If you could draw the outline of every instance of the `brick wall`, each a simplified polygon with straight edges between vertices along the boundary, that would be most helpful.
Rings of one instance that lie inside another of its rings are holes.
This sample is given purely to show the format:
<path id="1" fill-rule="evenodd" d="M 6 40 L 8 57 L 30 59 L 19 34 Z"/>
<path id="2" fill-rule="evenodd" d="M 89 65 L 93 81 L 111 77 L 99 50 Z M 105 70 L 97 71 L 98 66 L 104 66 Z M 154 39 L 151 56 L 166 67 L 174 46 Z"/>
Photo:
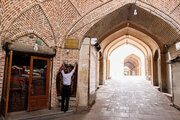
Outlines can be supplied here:
<path id="1" fill-rule="evenodd" d="M 5 38 L 12 39 L 14 36 L 15 38 L 24 35 L 22 34 L 27 34 L 28 32 L 37 34 L 48 46 L 55 46 L 55 41 L 53 33 L 50 25 L 40 6 L 38 5 L 35 6 L 28 10 L 24 13 L 19 16 L 13 23 L 9 28 L 8 30 L 8 34 L 6 34 Z M 1 38 L 4 39 L 4 38 L 5 37 Z"/>
<path id="2" fill-rule="evenodd" d="M 0 47 L 0 98 L 1 100 L 2 93 L 3 79 L 4 72 L 5 62 L 5 51 L 2 50 L 2 47 Z"/>
<path id="3" fill-rule="evenodd" d="M 1 0 L 2 2 L 3 13 L 4 13 L 2 21 L 2 28 L 3 30 L 7 29 L 18 16 L 23 12 L 24 12 L 32 6 L 35 2 L 35 0 Z"/>
<path id="4" fill-rule="evenodd" d="M 146 3 L 150 5 L 155 7 L 156 8 L 157 8 L 167 14 L 170 14 L 174 11 L 175 7 L 179 5 L 179 0 L 141 0 L 141 1 Z"/>
<path id="5" fill-rule="evenodd" d="M 66 51 L 67 49 L 57 48 L 56 52 L 56 56 L 53 59 L 53 72 L 52 87 L 52 92 L 51 101 L 52 99 L 51 103 L 52 107 L 55 107 L 59 105 L 59 102 L 57 97 L 56 86 L 56 77 L 60 67 L 61 66 L 63 62 L 70 64 L 75 64 L 73 63 L 78 62 L 79 58 L 79 50 L 77 49 L 69 49 L 70 50 L 68 55 Z"/>
<path id="6" fill-rule="evenodd" d="M 42 41 L 41 42 L 41 46 L 47 46 L 39 37 L 33 34 L 27 34 L 29 35 L 22 36 L 18 38 L 15 40 L 14 39 L 12 43 L 16 42 L 14 43 L 20 43 L 26 45 L 30 45 L 34 46 L 36 42 L 36 40 Z M 32 38 L 29 37 L 32 36 Z"/>
<path id="7" fill-rule="evenodd" d="M 2 15 L 3 15 L 1 2 L 0 0 L 0 24 L 1 26 Z M 0 30 L 1 32 L 1 28 L 0 26 Z"/>
<path id="8" fill-rule="evenodd" d="M 41 5 L 50 22 L 55 33 L 55 36 L 57 40 L 57 44 L 58 46 L 62 46 L 64 40 L 65 34 L 66 34 L 68 29 L 78 20 L 80 16 L 75 7 L 69 1 L 69 0 L 52 0 L 48 2 L 46 2 Z"/>
<path id="9" fill-rule="evenodd" d="M 88 0 L 84 1 L 80 0 L 70 0 L 72 3 L 74 5 L 81 15 L 83 15 L 96 8 L 112 0 Z"/>
<path id="10" fill-rule="evenodd" d="M 3 80 L 4 66 L 5 58 L 5 54 L 2 49 L 2 47 L 0 47 L 0 99 L 1 101 L 2 92 Z M 1 26 L 2 15 L 2 11 L 1 0 L 0 2 L 0 24 Z M 2 30 L 0 25 L 0 45 L 1 43 L 1 30 Z"/>

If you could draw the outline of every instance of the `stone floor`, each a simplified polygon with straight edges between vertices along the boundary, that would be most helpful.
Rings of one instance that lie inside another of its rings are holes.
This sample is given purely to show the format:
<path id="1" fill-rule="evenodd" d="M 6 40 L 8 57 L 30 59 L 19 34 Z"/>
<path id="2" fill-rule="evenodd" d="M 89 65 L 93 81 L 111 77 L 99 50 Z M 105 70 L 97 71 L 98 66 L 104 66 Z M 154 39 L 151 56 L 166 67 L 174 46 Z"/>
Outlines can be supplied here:
<path id="1" fill-rule="evenodd" d="M 157 90 L 153 88 L 153 87 L 149 82 L 139 78 L 124 78 L 120 79 L 117 79 L 107 80 L 105 85 L 101 87 L 100 88 L 97 92 L 97 98 L 96 102 L 93 106 L 88 112 L 78 113 L 54 119 L 52 120 L 180 120 L 180 111 L 171 106 L 171 102 L 161 93 Z"/>

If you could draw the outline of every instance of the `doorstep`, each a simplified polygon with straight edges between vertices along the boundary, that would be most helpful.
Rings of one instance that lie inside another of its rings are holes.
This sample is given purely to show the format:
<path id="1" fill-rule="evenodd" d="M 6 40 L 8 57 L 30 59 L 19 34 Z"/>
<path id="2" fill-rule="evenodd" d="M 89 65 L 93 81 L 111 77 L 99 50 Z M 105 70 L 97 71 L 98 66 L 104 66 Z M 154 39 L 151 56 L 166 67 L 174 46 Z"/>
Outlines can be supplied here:
<path id="1" fill-rule="evenodd" d="M 47 120 L 51 119 L 58 118 L 68 115 L 73 114 L 76 110 L 76 108 L 71 108 L 66 112 L 61 111 L 60 108 L 52 108 L 51 110 L 47 109 L 39 110 L 28 112 L 25 111 L 17 112 L 8 113 L 8 120 Z"/>
<path id="2" fill-rule="evenodd" d="M 169 93 L 163 93 L 172 103 L 173 101 L 173 95 Z"/>
<path id="3" fill-rule="evenodd" d="M 159 91 L 160 91 L 160 86 L 153 86 L 153 88 Z"/>

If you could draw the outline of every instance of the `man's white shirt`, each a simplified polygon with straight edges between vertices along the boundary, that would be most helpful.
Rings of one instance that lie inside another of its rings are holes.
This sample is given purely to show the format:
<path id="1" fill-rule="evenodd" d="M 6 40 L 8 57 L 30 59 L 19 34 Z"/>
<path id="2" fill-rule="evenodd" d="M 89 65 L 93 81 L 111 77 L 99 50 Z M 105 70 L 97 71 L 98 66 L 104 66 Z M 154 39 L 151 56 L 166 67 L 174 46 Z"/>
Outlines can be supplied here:
<path id="1" fill-rule="evenodd" d="M 71 85 L 71 78 L 74 72 L 74 68 L 70 73 L 65 74 L 63 69 L 61 72 L 63 77 L 63 85 Z"/>

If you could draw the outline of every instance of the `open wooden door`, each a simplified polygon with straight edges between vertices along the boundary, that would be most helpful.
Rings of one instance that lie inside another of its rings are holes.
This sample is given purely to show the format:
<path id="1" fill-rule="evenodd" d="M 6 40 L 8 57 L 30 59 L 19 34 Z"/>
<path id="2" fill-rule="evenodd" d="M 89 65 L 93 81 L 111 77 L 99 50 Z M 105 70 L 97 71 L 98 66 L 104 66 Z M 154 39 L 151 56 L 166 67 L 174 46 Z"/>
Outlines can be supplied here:
<path id="1" fill-rule="evenodd" d="M 29 85 L 28 102 L 28 111 L 36 110 L 46 108 L 48 108 L 49 92 L 49 87 L 50 69 L 50 60 L 49 58 L 45 58 L 39 57 L 31 56 L 30 71 Z"/>
<path id="2" fill-rule="evenodd" d="M 8 108 L 9 96 L 10 82 L 11 76 L 12 60 L 12 56 L 13 52 L 11 50 L 8 54 L 7 52 L 6 58 L 6 62 L 4 74 L 5 76 L 4 75 L 3 90 L 1 104 L 1 114 L 4 118 L 6 120 L 7 118 Z"/>

